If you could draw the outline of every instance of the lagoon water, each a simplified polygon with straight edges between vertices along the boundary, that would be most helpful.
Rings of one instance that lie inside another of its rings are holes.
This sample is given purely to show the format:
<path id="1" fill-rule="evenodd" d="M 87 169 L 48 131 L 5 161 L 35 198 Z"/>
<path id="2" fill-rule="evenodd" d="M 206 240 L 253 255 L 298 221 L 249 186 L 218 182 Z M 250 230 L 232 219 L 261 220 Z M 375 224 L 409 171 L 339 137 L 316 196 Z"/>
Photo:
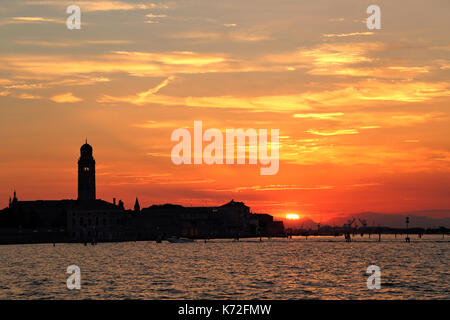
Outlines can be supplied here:
<path id="1" fill-rule="evenodd" d="M 450 237 L 438 235 L 425 235 L 422 239 L 412 236 L 411 243 L 405 243 L 403 237 L 383 235 L 382 242 L 377 242 L 377 236 L 360 238 L 359 234 L 352 243 L 345 243 L 342 237 L 299 237 L 291 239 L 244 239 L 238 242 L 218 239 L 205 243 L 201 241 L 179 244 L 147 242 L 101 243 L 97 245 L 63 244 L 4 245 L 0 247 L 0 299 L 450 299 Z M 381 267 L 381 290 L 368 290 L 366 283 L 368 276 L 365 269 L 372 264 Z M 65 271 L 69 265 L 78 265 L 81 270 L 81 290 L 67 290 L 66 281 L 69 276 Z"/>

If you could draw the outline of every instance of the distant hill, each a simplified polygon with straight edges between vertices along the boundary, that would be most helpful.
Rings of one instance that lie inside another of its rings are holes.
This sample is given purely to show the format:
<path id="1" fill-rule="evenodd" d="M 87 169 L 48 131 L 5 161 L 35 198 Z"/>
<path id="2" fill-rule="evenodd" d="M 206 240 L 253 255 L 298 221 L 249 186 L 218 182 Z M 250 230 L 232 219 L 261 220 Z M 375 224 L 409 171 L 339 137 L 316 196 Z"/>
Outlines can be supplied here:
<path id="1" fill-rule="evenodd" d="M 317 228 L 317 222 L 313 221 L 312 219 L 306 218 L 302 218 L 298 220 L 284 220 L 284 224 L 286 228 L 292 228 L 311 229 L 316 230 Z"/>
<path id="2" fill-rule="evenodd" d="M 378 226 L 398 228 L 405 228 L 405 219 L 408 215 L 410 221 L 409 226 L 411 228 L 417 227 L 428 228 L 435 228 L 443 226 L 443 227 L 450 228 L 450 209 L 448 210 L 426 210 L 397 213 L 363 212 L 351 214 L 344 214 L 326 221 L 321 220 L 321 226 L 329 225 L 330 226 L 342 226 L 354 218 L 357 225 L 362 227 L 362 224 L 359 219 L 367 221 L 367 226 Z M 284 220 L 284 224 L 286 228 L 297 228 L 317 230 L 318 221 L 315 221 L 309 218 L 303 218 L 299 220 Z"/>
<path id="3" fill-rule="evenodd" d="M 421 227 L 425 228 L 434 227 L 439 227 L 441 226 L 449 228 L 450 226 L 450 210 L 424 210 L 420 211 L 413 211 L 396 214 L 392 214 L 373 212 L 366 212 L 344 215 L 340 217 L 334 218 L 327 221 L 323 224 L 341 226 L 349 220 L 355 218 L 355 222 L 360 226 L 362 225 L 359 219 L 366 220 L 368 226 L 383 226 L 399 228 L 405 227 L 405 219 L 408 215 L 410 221 L 409 226 L 412 227 Z"/>

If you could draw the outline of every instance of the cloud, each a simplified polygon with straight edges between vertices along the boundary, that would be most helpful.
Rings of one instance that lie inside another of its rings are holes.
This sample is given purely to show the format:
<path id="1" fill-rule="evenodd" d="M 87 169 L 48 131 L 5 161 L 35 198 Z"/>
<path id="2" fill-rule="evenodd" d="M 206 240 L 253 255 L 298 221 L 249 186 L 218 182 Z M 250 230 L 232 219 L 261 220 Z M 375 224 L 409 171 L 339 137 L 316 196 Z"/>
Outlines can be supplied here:
<path id="1" fill-rule="evenodd" d="M 324 132 L 325 131 L 319 131 L 311 129 L 310 129 L 306 131 L 306 132 L 311 134 L 323 136 L 345 135 L 353 134 L 357 134 L 360 132 L 355 129 L 344 129 L 332 131 L 328 131 Z"/>
<path id="2" fill-rule="evenodd" d="M 338 113 L 316 113 L 298 114 L 294 114 L 293 117 L 296 118 L 309 118 L 321 120 L 336 120 L 336 117 L 342 116 L 345 114 L 341 112 L 336 112 Z"/>
<path id="3" fill-rule="evenodd" d="M 315 47 L 305 47 L 295 51 L 277 54 L 268 54 L 261 59 L 269 63 L 273 66 L 277 65 L 282 66 L 288 70 L 294 70 L 297 68 L 304 68 L 308 69 L 307 73 L 314 75 L 330 75 L 360 77 L 372 77 L 392 79 L 411 79 L 417 76 L 428 73 L 433 69 L 433 67 L 425 65 L 414 65 L 413 62 L 404 61 L 402 66 L 397 59 L 391 62 L 389 58 L 380 59 L 373 56 L 378 52 L 387 51 L 390 47 L 389 45 L 381 42 L 359 42 L 355 43 L 328 43 L 319 45 Z M 438 69 L 439 62 L 436 61 L 436 65 L 434 69 Z"/>
<path id="4" fill-rule="evenodd" d="M 130 57 L 139 61 L 154 61 L 169 65 L 182 65 L 201 66 L 218 63 L 224 62 L 225 60 L 224 56 L 211 54 L 207 55 L 186 51 L 174 52 L 160 54 L 156 53 L 135 52 L 123 51 L 115 51 L 114 53 L 118 55 L 123 56 Z"/>
<path id="5" fill-rule="evenodd" d="M 216 182 L 216 180 L 208 178 L 188 179 L 181 178 L 177 177 L 171 177 L 174 175 L 167 173 L 152 174 L 140 173 L 132 173 L 118 174 L 115 172 L 109 172 L 103 175 L 110 175 L 108 183 L 110 185 L 143 185 L 147 184 L 162 185 L 172 185 L 199 184 L 206 184 Z M 170 152 L 168 156 L 170 157 Z"/>
<path id="6" fill-rule="evenodd" d="M 90 85 L 96 83 L 108 82 L 111 81 L 109 78 L 103 77 L 98 77 L 81 76 L 74 78 L 70 78 L 52 81 L 45 81 L 29 83 L 23 82 L 18 82 L 10 84 L 5 86 L 5 88 L 10 89 L 28 90 L 33 89 L 33 90 L 38 89 L 43 89 L 52 87 L 57 86 L 77 86 Z"/>
<path id="7" fill-rule="evenodd" d="M 303 48 L 297 51 L 279 54 L 264 54 L 251 59 L 233 56 L 223 53 L 204 53 L 187 51 L 159 52 L 146 52 L 117 50 L 109 54 L 79 56 L 75 58 L 71 56 L 57 55 L 40 56 L 26 55 L 3 56 L 0 65 L 9 70 L 20 71 L 34 74 L 57 75 L 76 75 L 95 72 L 102 73 L 124 72 L 134 76 L 169 76 L 175 74 L 191 74 L 249 72 L 283 72 L 291 70 L 305 69 L 310 75 L 328 75 L 412 80 L 417 76 L 429 73 L 432 70 L 439 70 L 440 65 L 435 67 L 425 66 L 409 65 L 383 63 L 369 55 L 374 52 L 386 49 L 388 45 L 377 43 L 364 43 L 324 44 L 311 48 Z M 115 41 L 111 40 L 98 41 L 93 40 L 73 42 L 73 47 L 88 44 L 125 44 L 120 40 Z M 23 44 L 33 44 L 45 46 L 52 46 L 51 42 L 18 40 Z M 238 39 L 257 40 L 251 36 L 235 34 Z M 63 47 L 72 45 L 67 42 L 62 42 L 55 45 Z M 208 35 L 215 38 L 217 33 L 213 33 Z"/>
<path id="8" fill-rule="evenodd" d="M 343 17 L 339 18 L 331 18 L 327 20 L 330 22 L 341 22 L 345 21 L 345 18 L 341 18 Z"/>
<path id="9" fill-rule="evenodd" d="M 49 47 L 77 47 L 89 45 L 108 45 L 129 44 L 133 42 L 129 40 L 96 40 L 74 41 L 67 42 L 61 41 L 49 41 L 27 40 L 18 40 L 14 42 L 19 45 L 23 45 Z"/>
<path id="10" fill-rule="evenodd" d="M 13 17 L 2 21 L 0 21 L 0 25 L 17 24 L 21 24 L 25 23 L 29 24 L 34 23 L 32 24 L 41 23 L 62 23 L 65 21 L 58 19 L 49 18 L 41 17 Z"/>
<path id="11" fill-rule="evenodd" d="M 30 100 L 38 99 L 42 99 L 42 97 L 41 96 L 33 95 L 25 93 L 23 93 L 14 97 L 17 97 L 15 98 Z"/>
<path id="12" fill-rule="evenodd" d="M 63 76 L 69 76 L 91 73 L 109 73 L 122 72 L 136 76 L 150 76 L 154 77 L 163 76 L 168 76 L 179 73 L 184 73 L 188 74 L 195 73 L 199 74 L 204 73 L 209 73 L 241 71 L 250 70 L 247 66 L 240 65 L 230 60 L 224 54 L 185 52 L 169 52 L 155 53 L 120 51 L 115 51 L 111 54 L 98 56 L 91 56 L 75 58 L 71 56 L 59 55 L 38 56 L 26 55 L 2 57 L 0 61 L 0 67 L 10 70 L 14 70 L 20 72 L 30 73 L 34 75 Z"/>
<path id="13" fill-rule="evenodd" d="M 147 91 L 142 92 L 132 96 L 116 97 L 104 95 L 96 101 L 100 103 L 109 103 L 124 102 L 139 105 L 143 105 L 152 103 L 166 105 L 183 105 L 193 107 L 250 109 L 256 111 L 272 111 L 279 112 L 295 110 L 307 110 L 311 107 L 302 104 L 301 98 L 294 96 L 272 96 L 250 97 L 217 96 L 215 97 L 175 97 L 163 95 L 158 95 L 153 92 L 154 88 Z"/>
<path id="14" fill-rule="evenodd" d="M 76 1 L 76 5 L 77 5 L 85 12 L 108 11 L 127 11 L 136 10 L 159 9 L 168 9 L 167 5 L 154 3 L 138 4 L 134 3 L 130 3 L 122 1 Z M 50 0 L 45 1 L 29 1 L 25 4 L 32 5 L 45 5 L 66 7 L 71 4 L 70 1 Z"/>
<path id="15" fill-rule="evenodd" d="M 374 182 L 375 183 L 366 183 L 354 184 L 346 186 L 348 188 L 354 188 L 369 187 L 380 186 L 384 185 L 382 183 L 378 183 Z"/>
<path id="16" fill-rule="evenodd" d="M 13 17 L 12 19 L 17 21 L 30 22 L 55 22 L 55 20 L 53 19 L 41 17 Z"/>
<path id="17" fill-rule="evenodd" d="M 147 103 L 150 101 L 158 101 L 158 96 L 154 97 L 161 89 L 165 87 L 176 78 L 172 76 L 166 79 L 156 86 L 146 91 L 139 93 L 135 96 L 132 96 L 120 98 L 116 98 L 111 96 L 105 95 L 101 98 L 96 101 L 99 102 L 104 103 L 107 102 L 127 102 L 139 105 Z"/>
<path id="18" fill-rule="evenodd" d="M 382 127 L 376 125 L 372 125 L 370 126 L 362 126 L 358 128 L 360 129 L 364 129 L 362 130 L 371 129 L 377 129 Z"/>
<path id="19" fill-rule="evenodd" d="M 425 123 L 431 121 L 438 121 L 446 119 L 446 115 L 444 113 L 436 112 L 420 113 L 422 112 L 407 112 L 370 110 L 365 112 L 355 111 L 350 111 L 344 114 L 338 113 L 339 117 L 320 117 L 325 114 L 320 114 L 309 117 L 309 114 L 302 114 L 302 118 L 317 120 L 333 120 L 333 122 L 339 122 L 341 126 L 349 126 L 356 130 L 366 130 L 384 128 L 392 128 L 413 126 Z M 335 129 L 335 124 L 333 124 L 328 128 L 332 133 Z M 322 135 L 328 135 L 322 133 Z"/>
<path id="20" fill-rule="evenodd" d="M 421 74 L 430 72 L 431 67 L 427 66 L 414 66 L 410 67 L 406 66 L 385 66 L 363 67 L 354 67 L 332 66 L 326 67 L 314 68 L 307 72 L 313 75 L 334 75 L 341 76 L 364 77 L 372 77 L 390 79 L 410 79 Z"/>
<path id="21" fill-rule="evenodd" d="M 380 51 L 387 47 L 385 44 L 378 42 L 361 42 L 359 43 L 340 43 L 322 44 L 318 46 L 310 48 L 302 48 L 296 51 L 279 54 L 267 55 L 266 60 L 271 62 L 288 64 L 303 63 L 308 63 L 314 67 L 325 67 L 331 65 L 345 65 L 372 61 L 368 54 L 375 51 Z"/>
<path id="22" fill-rule="evenodd" d="M 63 94 L 54 96 L 49 99 L 57 103 L 73 103 L 82 101 L 82 99 L 73 95 L 71 92 Z"/>
<path id="23" fill-rule="evenodd" d="M 239 187 L 227 189 L 203 189 L 198 191 L 221 192 L 230 192 L 253 191 L 275 191 L 296 190 L 328 190 L 333 189 L 336 187 L 327 185 L 319 186 L 311 186 L 289 185 L 268 185 L 262 186 L 259 185 L 255 186 L 251 186 Z"/>
<path id="24" fill-rule="evenodd" d="M 81 46 L 81 42 L 74 42 L 54 41 L 55 42 L 50 41 L 46 41 L 28 40 L 18 40 L 14 42 L 19 45 L 30 46 L 54 47 L 70 47 Z"/>
<path id="25" fill-rule="evenodd" d="M 140 105 L 150 104 L 175 105 L 181 105 L 193 107 L 249 109 L 257 111 L 283 112 L 305 110 L 312 110 L 318 107 L 343 107 L 367 105 L 371 102 L 389 101 L 400 102 L 418 102 L 430 100 L 434 97 L 446 96 L 450 95 L 447 83 L 398 83 L 375 81 L 370 81 L 353 84 L 344 89 L 326 90 L 311 92 L 302 92 L 297 94 L 248 97 L 226 96 L 204 96 L 196 97 L 192 96 L 184 97 L 160 95 L 152 89 L 130 96 L 116 97 L 105 95 L 96 100 L 101 103 L 109 103 L 122 102 Z M 419 119 L 404 117 L 392 120 L 414 121 Z M 318 119 L 320 114 L 312 113 L 308 117 Z M 368 123 L 365 125 L 378 125 L 372 123 Z"/>
<path id="26" fill-rule="evenodd" d="M 151 14 L 146 14 L 145 17 L 150 18 L 165 18 L 168 16 L 164 14 L 155 14 L 149 13 Z"/>
<path id="27" fill-rule="evenodd" d="M 412 81 L 388 82 L 366 81 L 356 95 L 357 98 L 362 100 L 383 101 L 392 101 L 415 102 L 427 101 L 434 97 L 445 96 L 450 96 L 450 87 L 449 83 L 443 82 L 418 82 Z"/>
<path id="28" fill-rule="evenodd" d="M 163 185 L 180 184 L 182 185 L 187 184 L 197 184 L 212 183 L 216 181 L 217 180 L 209 179 L 195 179 L 191 180 L 181 179 L 176 179 L 172 181 L 168 181 L 166 178 L 164 181 L 154 182 L 157 184 Z"/>
<path id="29" fill-rule="evenodd" d="M 328 146 L 324 145 L 317 148 L 313 148 L 307 152 L 303 152 L 296 148 L 298 154 L 286 155 L 280 151 L 280 155 L 286 163 L 307 165 L 320 164 L 337 164 L 349 167 L 363 165 L 375 165 L 382 168 L 384 172 L 394 173 L 412 172 L 435 171 L 449 172 L 450 152 L 443 150 L 429 148 L 419 147 L 414 148 L 415 144 L 409 144 L 397 145 L 395 148 L 391 145 L 379 145 L 371 143 L 360 145 L 338 145 Z"/>
<path id="30" fill-rule="evenodd" d="M 271 40 L 272 37 L 265 35 L 253 32 L 239 31 L 226 31 L 222 32 L 186 32 L 174 34 L 169 37 L 179 39 L 194 40 L 223 41 L 246 42 L 255 42 Z"/>
<path id="31" fill-rule="evenodd" d="M 172 122 L 166 122 L 148 121 L 144 122 L 146 123 L 139 124 L 135 124 L 134 126 L 142 128 L 152 129 L 169 128 L 176 128 L 180 125 Z M 149 152 L 149 155 L 153 155 L 155 154 L 150 154 Z"/>
<path id="32" fill-rule="evenodd" d="M 146 18 L 150 18 L 150 20 L 143 21 L 146 23 L 151 23 L 149 24 L 155 23 L 159 23 L 159 20 L 151 20 L 154 19 L 158 19 L 165 18 L 168 16 L 164 14 L 155 14 L 152 13 L 145 15 Z"/>
<path id="33" fill-rule="evenodd" d="M 266 111 L 281 112 L 296 111 L 300 118 L 325 119 L 326 115 L 319 116 L 324 110 L 304 114 L 297 111 L 335 108 L 377 104 L 384 102 L 420 102 L 450 95 L 449 84 L 445 82 L 417 81 L 409 77 L 429 73 L 430 66 L 416 66 L 396 64 L 380 67 L 360 67 L 376 61 L 369 53 L 386 49 L 387 45 L 379 42 L 371 43 L 356 43 L 322 44 L 315 47 L 279 55 L 263 55 L 251 60 L 242 59 L 222 53 L 203 53 L 187 51 L 159 52 L 146 52 L 117 50 L 110 54 L 75 57 L 62 55 L 27 55 L 3 56 L 0 62 L 0 67 L 7 71 L 32 76 L 46 76 L 77 77 L 91 73 L 102 74 L 121 72 L 136 76 L 166 77 L 170 81 L 174 75 L 187 74 L 259 72 L 278 72 L 285 71 L 287 66 L 292 65 L 298 68 L 300 63 L 311 74 L 318 75 L 383 76 L 390 75 L 407 77 L 409 79 L 399 81 L 372 79 L 361 81 L 336 82 L 330 87 L 316 86 L 314 90 L 255 96 L 246 95 L 172 96 L 160 94 L 152 89 L 127 96 L 104 95 L 98 98 L 99 103 L 115 103 L 122 102 L 143 105 L 147 104 L 180 105 L 194 107 L 250 109 L 256 111 Z M 335 115 L 327 119 L 340 117 Z M 361 125 L 379 125 L 369 123 Z"/>
<path id="34" fill-rule="evenodd" d="M 330 38 L 333 37 L 346 37 L 357 36 L 372 35 L 375 33 L 373 32 L 353 32 L 355 33 L 350 33 L 332 34 L 325 34 L 322 36 Z"/>

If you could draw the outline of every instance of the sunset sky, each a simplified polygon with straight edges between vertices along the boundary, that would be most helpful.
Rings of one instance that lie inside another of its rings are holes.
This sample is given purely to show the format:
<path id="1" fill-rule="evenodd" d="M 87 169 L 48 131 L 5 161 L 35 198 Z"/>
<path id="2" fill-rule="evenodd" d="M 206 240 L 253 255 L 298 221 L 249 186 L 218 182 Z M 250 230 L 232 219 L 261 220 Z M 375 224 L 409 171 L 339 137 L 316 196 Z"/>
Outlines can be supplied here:
<path id="1" fill-rule="evenodd" d="M 191 206 L 222 204 L 232 199 L 245 202 L 254 211 L 283 216 L 287 213 L 323 220 L 344 213 L 375 211 L 393 213 L 413 210 L 450 209 L 450 4 L 448 0 L 355 1 L 333 0 L 262 0 L 104 1 L 18 0 L 0 2 L 0 205 L 5 207 L 15 187 L 21 200 L 76 198 L 79 149 L 86 137 L 93 148 L 97 166 L 97 197 L 110 201 L 115 196 L 131 208 L 137 195 L 142 207 L 168 202 Z M 280 129 L 280 165 L 278 175 L 260 176 L 260 165 L 173 165 L 170 156 L 172 147 L 171 134 L 177 128 L 192 128 L 195 120 L 202 120 L 204 128 Z M 381 6 L 381 30 L 367 30 L 366 9 L 371 3 Z M 66 9 L 71 3 L 81 7 L 81 30 L 68 30 Z"/>

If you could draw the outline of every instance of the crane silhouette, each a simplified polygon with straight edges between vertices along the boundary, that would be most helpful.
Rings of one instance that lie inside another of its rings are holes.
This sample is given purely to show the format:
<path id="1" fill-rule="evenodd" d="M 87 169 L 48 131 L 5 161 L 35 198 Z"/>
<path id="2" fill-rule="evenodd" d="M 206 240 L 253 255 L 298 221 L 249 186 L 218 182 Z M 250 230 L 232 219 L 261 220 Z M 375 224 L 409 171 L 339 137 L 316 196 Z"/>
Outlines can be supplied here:
<path id="1" fill-rule="evenodd" d="M 365 229 L 366 231 L 367 225 L 367 221 L 364 219 L 362 219 L 358 218 L 358 219 L 360 222 L 363 228 L 363 230 L 361 232 L 361 237 L 363 237 L 364 233 Z M 370 233 L 369 236 L 370 238 Z"/>
<path id="2" fill-rule="evenodd" d="M 367 221 L 364 219 L 359 219 L 361 218 L 358 219 L 364 228 L 368 227 L 367 226 Z"/>
<path id="3" fill-rule="evenodd" d="M 344 227 L 346 227 L 350 229 L 351 228 L 353 223 L 355 222 L 355 218 L 352 218 L 352 220 L 348 219 L 350 220 L 347 220 L 347 224 L 344 224 Z"/>

